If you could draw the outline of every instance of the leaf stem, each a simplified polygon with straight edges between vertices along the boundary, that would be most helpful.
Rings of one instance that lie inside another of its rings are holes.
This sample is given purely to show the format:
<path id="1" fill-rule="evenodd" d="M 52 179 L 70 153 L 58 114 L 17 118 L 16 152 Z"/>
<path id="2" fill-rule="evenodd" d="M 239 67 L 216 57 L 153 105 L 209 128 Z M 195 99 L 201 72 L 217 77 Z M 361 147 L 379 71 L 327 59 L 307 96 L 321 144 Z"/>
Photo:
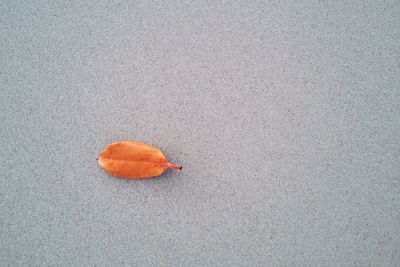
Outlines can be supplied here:
<path id="1" fill-rule="evenodd" d="M 182 170 L 182 166 L 174 164 L 168 163 L 167 164 L 167 168 L 171 168 L 179 170 Z"/>

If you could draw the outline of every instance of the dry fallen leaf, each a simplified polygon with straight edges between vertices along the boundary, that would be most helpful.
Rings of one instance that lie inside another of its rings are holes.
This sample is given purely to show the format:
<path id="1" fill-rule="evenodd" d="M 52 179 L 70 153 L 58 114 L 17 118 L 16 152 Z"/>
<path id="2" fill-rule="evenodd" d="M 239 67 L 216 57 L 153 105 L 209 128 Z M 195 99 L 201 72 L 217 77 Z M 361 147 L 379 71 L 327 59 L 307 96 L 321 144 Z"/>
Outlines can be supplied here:
<path id="1" fill-rule="evenodd" d="M 141 142 L 127 141 L 124 141 L 111 144 L 100 153 L 98 160 L 99 165 L 112 175 L 124 178 L 149 178 L 161 175 L 167 168 L 171 168 L 181 170 L 181 166 L 169 163 L 165 156 L 159 149 L 147 144 Z"/>

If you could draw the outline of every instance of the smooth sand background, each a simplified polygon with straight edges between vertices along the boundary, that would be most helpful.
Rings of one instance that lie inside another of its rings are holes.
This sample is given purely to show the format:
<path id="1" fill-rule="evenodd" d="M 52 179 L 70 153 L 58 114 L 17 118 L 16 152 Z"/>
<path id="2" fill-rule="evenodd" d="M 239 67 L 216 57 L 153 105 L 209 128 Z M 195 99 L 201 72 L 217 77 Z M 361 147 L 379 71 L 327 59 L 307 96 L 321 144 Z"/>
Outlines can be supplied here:
<path id="1" fill-rule="evenodd" d="M 0 260 L 1 266 L 117 266 L 124 265 L 147 266 L 400 266 L 400 26 L 400 1 L 207 1 L 117 1 L 5 1 L 0 2 L 0 121 L 1 166 L 0 195 L 1 237 Z M 97 153 L 111 142 L 124 139 L 144 141 L 160 147 L 171 161 L 185 166 L 182 172 L 170 171 L 154 180 L 130 181 L 116 179 L 103 172 L 96 163 Z"/>

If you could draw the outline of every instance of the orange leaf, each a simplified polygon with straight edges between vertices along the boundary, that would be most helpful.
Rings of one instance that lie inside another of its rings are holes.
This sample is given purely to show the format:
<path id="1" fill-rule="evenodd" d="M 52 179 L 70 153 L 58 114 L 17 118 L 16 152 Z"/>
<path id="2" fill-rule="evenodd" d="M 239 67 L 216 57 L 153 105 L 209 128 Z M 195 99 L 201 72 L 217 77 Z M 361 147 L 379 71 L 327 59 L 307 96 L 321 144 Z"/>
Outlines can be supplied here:
<path id="1" fill-rule="evenodd" d="M 155 177 L 161 175 L 167 168 L 171 168 L 181 170 L 181 166 L 169 163 L 165 156 L 159 149 L 147 144 L 141 142 L 127 141 L 123 141 L 111 144 L 100 153 L 98 160 L 99 165 L 112 175 L 124 178 L 146 178 Z"/>

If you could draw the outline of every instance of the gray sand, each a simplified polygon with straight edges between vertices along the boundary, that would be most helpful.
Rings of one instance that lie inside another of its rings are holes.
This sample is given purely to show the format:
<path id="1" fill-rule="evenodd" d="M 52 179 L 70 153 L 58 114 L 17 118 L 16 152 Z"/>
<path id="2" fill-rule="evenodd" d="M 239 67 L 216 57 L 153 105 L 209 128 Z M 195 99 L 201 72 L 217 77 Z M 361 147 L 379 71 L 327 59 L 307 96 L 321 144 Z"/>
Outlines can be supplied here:
<path id="1" fill-rule="evenodd" d="M 5 266 L 122 266 L 400 266 L 400 1 L 291 1 L 271 1 L 267 3 L 252 1 L 194 1 L 125 2 L 87 1 L 23 1 L 5 0 L 0 3 L 0 141 L 1 148 L 0 211 L 0 265 Z M 185 166 L 181 172 L 169 170 L 160 178 L 149 180 L 120 180 L 107 175 L 96 163 L 97 154 L 108 144 L 117 140 L 140 140 L 160 147 L 171 161 Z"/>

